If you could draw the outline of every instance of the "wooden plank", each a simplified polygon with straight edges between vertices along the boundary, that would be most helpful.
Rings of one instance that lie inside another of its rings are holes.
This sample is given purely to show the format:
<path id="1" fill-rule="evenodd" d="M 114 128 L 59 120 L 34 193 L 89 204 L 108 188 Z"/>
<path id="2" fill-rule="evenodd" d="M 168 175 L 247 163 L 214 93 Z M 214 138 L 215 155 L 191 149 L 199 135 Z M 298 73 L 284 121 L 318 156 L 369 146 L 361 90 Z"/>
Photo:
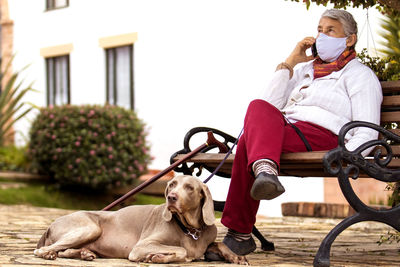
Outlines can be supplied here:
<path id="1" fill-rule="evenodd" d="M 381 81 L 382 90 L 384 94 L 396 92 L 400 92 L 400 81 Z"/>
<path id="2" fill-rule="evenodd" d="M 396 107 L 400 109 L 400 95 L 395 95 L 391 96 L 384 96 L 383 99 L 382 106 L 383 108 Z"/>
<path id="3" fill-rule="evenodd" d="M 381 123 L 384 122 L 399 122 L 400 120 L 400 111 L 395 111 L 391 112 L 382 112 L 381 115 Z"/>
<path id="4" fill-rule="evenodd" d="M 395 134 L 400 136 L 400 129 L 389 129 L 389 131 Z"/>

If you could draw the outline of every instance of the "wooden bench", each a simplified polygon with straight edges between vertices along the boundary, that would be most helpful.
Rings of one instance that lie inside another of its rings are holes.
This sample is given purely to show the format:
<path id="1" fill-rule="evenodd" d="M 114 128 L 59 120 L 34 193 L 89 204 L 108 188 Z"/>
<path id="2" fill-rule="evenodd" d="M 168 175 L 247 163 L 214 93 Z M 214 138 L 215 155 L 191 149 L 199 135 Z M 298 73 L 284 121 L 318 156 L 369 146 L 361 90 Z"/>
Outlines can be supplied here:
<path id="1" fill-rule="evenodd" d="M 330 266 L 330 255 L 331 245 L 339 234 L 353 224 L 363 221 L 375 221 L 387 224 L 400 231 L 400 205 L 386 210 L 376 210 L 363 203 L 356 195 L 350 183 L 350 179 L 369 177 L 385 182 L 400 182 L 400 129 L 395 129 L 400 122 L 400 81 L 381 82 L 384 97 L 381 110 L 381 126 L 363 122 L 350 122 L 343 127 L 338 135 L 339 146 L 333 150 L 327 151 L 292 153 L 282 154 L 280 176 L 319 177 L 337 177 L 343 194 L 350 205 L 357 213 L 345 219 L 330 231 L 322 242 L 314 259 L 314 266 Z M 206 169 L 211 172 L 216 168 L 225 156 L 225 153 L 220 153 L 212 147 L 207 147 L 203 151 L 176 168 L 175 171 L 190 175 L 200 175 L 202 170 Z M 211 130 L 215 136 L 230 149 L 236 138 L 219 130 L 205 127 L 197 127 L 189 131 L 184 138 L 184 148 L 171 156 L 171 162 L 175 162 L 191 151 L 190 146 L 191 137 L 200 135 Z M 344 137 L 348 131 L 356 127 L 368 127 L 380 132 L 378 139 L 364 144 L 354 151 L 348 151 L 344 145 Z M 231 154 L 216 174 L 229 179 L 235 154 Z M 264 250 L 274 250 L 274 244 L 266 240 L 254 226 L 253 233 L 260 241 Z M 371 146 L 376 146 L 368 157 L 363 158 L 360 152 Z M 215 210 L 223 211 L 224 202 L 214 201 Z"/>

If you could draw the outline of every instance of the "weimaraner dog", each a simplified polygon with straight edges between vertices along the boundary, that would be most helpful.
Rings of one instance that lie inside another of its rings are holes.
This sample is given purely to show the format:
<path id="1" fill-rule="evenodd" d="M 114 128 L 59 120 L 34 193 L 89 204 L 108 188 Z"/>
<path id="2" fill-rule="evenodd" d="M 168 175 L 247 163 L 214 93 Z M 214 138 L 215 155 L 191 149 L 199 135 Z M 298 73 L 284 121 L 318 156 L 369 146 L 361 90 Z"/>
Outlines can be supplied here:
<path id="1" fill-rule="evenodd" d="M 190 176 L 177 176 L 169 182 L 165 191 L 166 203 L 161 205 L 135 205 L 123 208 L 117 211 L 79 211 L 56 219 L 45 232 L 39 241 L 34 254 L 45 259 L 55 259 L 59 257 L 92 260 L 97 257 L 118 258 L 126 258 L 134 262 L 168 263 L 173 262 L 186 262 L 202 258 L 206 252 L 214 258 L 218 257 L 226 261 L 239 264 L 247 264 L 247 258 L 235 254 L 221 242 L 214 242 L 217 234 L 217 229 L 214 223 L 215 218 L 212 199 L 209 189 L 197 178 Z"/>

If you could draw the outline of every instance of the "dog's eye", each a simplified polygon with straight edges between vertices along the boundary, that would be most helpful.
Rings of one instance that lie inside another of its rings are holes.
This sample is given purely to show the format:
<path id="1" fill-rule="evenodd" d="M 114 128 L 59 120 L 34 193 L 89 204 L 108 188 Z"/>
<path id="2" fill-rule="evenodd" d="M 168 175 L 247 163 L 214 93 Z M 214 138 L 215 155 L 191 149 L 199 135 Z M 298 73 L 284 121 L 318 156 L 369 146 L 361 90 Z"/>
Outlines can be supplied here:
<path id="1" fill-rule="evenodd" d="M 169 188 L 175 187 L 176 186 L 176 182 L 174 182 L 176 181 L 172 182 L 169 184 Z"/>
<path id="2" fill-rule="evenodd" d="M 192 185 L 188 184 L 186 184 L 185 187 L 185 189 L 189 191 L 193 191 L 194 189 L 194 187 Z"/>

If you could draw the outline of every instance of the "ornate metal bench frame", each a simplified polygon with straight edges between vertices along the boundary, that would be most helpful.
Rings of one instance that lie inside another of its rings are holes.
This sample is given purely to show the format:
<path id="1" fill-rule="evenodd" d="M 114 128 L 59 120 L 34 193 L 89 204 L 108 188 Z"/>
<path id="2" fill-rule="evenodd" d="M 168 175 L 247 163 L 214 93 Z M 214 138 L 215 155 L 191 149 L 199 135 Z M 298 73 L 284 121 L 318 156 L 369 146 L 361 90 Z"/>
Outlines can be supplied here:
<path id="1" fill-rule="evenodd" d="M 364 221 L 373 221 L 385 223 L 400 232 L 400 205 L 387 210 L 377 210 L 370 207 L 361 201 L 354 191 L 350 183 L 350 179 L 358 179 L 361 173 L 384 182 L 396 182 L 400 181 L 400 169 L 391 169 L 388 167 L 393 158 L 392 143 L 400 144 L 400 136 L 399 136 L 380 126 L 370 123 L 358 121 L 354 121 L 347 124 L 342 128 L 338 136 L 338 147 L 326 153 L 323 158 L 323 167 L 328 176 L 332 176 L 337 177 L 340 187 L 344 196 L 350 205 L 357 213 L 345 219 L 330 231 L 321 243 L 314 260 L 314 266 L 319 267 L 323 267 L 330 266 L 330 252 L 332 244 L 338 235 L 353 224 Z M 367 127 L 375 130 L 380 133 L 379 139 L 370 141 L 362 145 L 354 151 L 348 151 L 345 146 L 345 137 L 348 132 L 357 127 Z M 212 131 L 229 148 L 236 140 L 236 138 L 219 130 L 205 127 L 197 127 L 189 131 L 184 138 L 184 148 L 175 153 L 171 157 L 171 162 L 175 162 L 174 158 L 179 154 L 186 154 L 191 151 L 189 145 L 191 139 L 194 135 L 205 132 Z M 190 167 L 186 162 L 174 170 L 191 176 L 197 170 L 196 175 L 199 176 L 204 168 L 211 172 L 215 169 L 209 166 L 205 163 L 199 162 L 191 163 Z M 260 240 L 263 250 L 274 250 L 274 244 L 265 239 L 259 231 L 254 227 L 253 234 Z M 361 152 L 371 147 L 376 147 L 373 158 L 364 158 L 361 154 Z M 215 206 L 215 210 L 223 211 L 224 202 L 214 201 Z M 216 174 L 222 177 L 229 178 L 231 173 L 220 171 Z M 202 153 L 210 151 L 214 147 L 207 147 Z"/>

